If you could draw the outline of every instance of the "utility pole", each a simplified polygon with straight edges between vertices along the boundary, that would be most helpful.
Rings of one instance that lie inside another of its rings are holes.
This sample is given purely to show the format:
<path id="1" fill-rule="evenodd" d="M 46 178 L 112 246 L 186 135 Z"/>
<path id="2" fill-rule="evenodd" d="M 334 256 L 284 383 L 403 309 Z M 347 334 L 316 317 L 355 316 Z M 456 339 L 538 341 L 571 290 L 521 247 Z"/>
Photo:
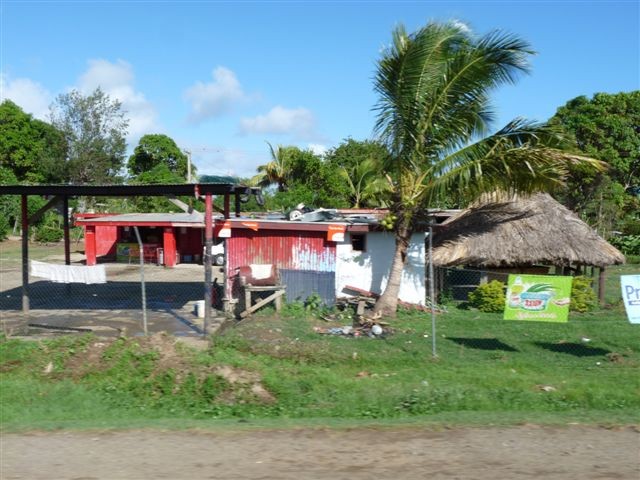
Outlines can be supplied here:
<path id="1" fill-rule="evenodd" d="M 184 151 L 187 156 L 187 183 L 191 183 L 191 151 L 189 150 L 184 150 Z"/>

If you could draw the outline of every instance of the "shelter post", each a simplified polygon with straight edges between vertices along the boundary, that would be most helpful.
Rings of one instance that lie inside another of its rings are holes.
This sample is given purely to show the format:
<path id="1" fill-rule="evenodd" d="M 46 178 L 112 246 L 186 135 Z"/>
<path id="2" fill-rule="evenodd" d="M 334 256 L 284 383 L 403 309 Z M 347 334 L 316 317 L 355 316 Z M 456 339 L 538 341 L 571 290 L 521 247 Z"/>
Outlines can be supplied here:
<path id="1" fill-rule="evenodd" d="M 212 195 L 206 192 L 205 197 L 205 282 L 205 289 L 204 296 L 205 304 L 204 335 L 208 335 L 211 318 L 212 290 L 212 261 L 211 256 L 213 240 L 213 223 L 212 225 L 213 216 Z M 225 195 L 225 210 L 228 206 L 228 195 Z"/>
<path id="2" fill-rule="evenodd" d="M 70 257 L 70 237 L 69 214 L 69 207 L 68 196 L 65 195 L 63 198 L 63 218 L 64 240 L 64 247 L 65 261 L 65 265 L 70 265 L 71 262 Z"/>
<path id="3" fill-rule="evenodd" d="M 598 294 L 598 297 L 599 303 L 602 307 L 603 306 L 605 302 L 605 267 L 600 267 L 599 270 Z"/>
<path id="4" fill-rule="evenodd" d="M 241 203 L 239 194 L 236 193 L 235 196 L 235 215 L 236 217 L 240 217 L 241 213 Z"/>
<path id="5" fill-rule="evenodd" d="M 230 214 L 230 198 L 229 194 L 225 194 L 224 197 L 224 210 L 223 214 L 225 219 L 229 219 L 231 215 Z"/>
<path id="6" fill-rule="evenodd" d="M 21 198 L 22 234 L 22 310 L 26 317 L 29 313 L 29 277 L 28 254 L 29 227 L 28 216 L 28 196 L 23 194 Z"/>

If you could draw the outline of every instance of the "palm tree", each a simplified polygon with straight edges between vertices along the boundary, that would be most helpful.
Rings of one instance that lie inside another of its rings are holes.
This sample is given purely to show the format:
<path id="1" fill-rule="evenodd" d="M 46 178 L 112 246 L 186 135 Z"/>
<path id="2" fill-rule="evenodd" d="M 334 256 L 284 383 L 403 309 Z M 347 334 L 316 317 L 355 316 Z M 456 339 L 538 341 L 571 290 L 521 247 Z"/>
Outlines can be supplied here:
<path id="1" fill-rule="evenodd" d="M 270 143 L 266 142 L 270 148 L 271 161 L 265 165 L 261 165 L 257 167 L 258 174 L 251 179 L 251 184 L 265 188 L 275 184 L 280 192 L 287 191 L 288 187 L 287 183 L 289 179 L 290 173 L 289 163 L 287 159 L 286 148 L 279 144 L 275 149 Z"/>
<path id="2" fill-rule="evenodd" d="M 380 177 L 380 166 L 374 158 L 367 158 L 349 168 L 341 166 L 339 171 L 349 188 L 351 204 L 353 208 L 360 208 L 373 205 L 385 206 L 385 196 L 388 192 L 389 188 L 388 184 L 385 179 Z"/>
<path id="3" fill-rule="evenodd" d="M 378 93 L 376 132 L 391 152 L 385 168 L 391 192 L 391 210 L 398 217 L 394 227 L 396 248 L 387 285 L 376 305 L 376 313 L 395 315 L 402 272 L 405 262 L 409 241 L 423 208 L 453 195 L 469 200 L 483 193 L 499 190 L 509 193 L 523 193 L 549 189 L 562 184 L 569 163 L 585 162 L 598 167 L 596 161 L 564 152 L 565 139 L 550 126 L 516 119 L 493 135 L 487 135 L 494 116 L 490 107 L 489 92 L 500 85 L 514 83 L 520 74 L 529 72 L 528 57 L 534 53 L 526 42 L 514 36 L 496 31 L 480 37 L 474 35 L 467 26 L 458 22 L 432 23 L 409 35 L 401 25 L 394 31 L 392 44 L 383 52 L 376 69 L 375 89 Z"/>

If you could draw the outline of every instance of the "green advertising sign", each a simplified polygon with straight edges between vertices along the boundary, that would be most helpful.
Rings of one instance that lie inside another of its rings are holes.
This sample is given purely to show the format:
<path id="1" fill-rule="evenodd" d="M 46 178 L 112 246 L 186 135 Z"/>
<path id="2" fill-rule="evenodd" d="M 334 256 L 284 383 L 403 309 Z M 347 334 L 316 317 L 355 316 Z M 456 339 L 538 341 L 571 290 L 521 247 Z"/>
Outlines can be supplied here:
<path id="1" fill-rule="evenodd" d="M 567 322 L 571 295 L 572 277 L 537 275 L 526 275 L 509 275 L 506 303 L 504 315 L 505 320 L 545 321 L 550 322 Z"/>

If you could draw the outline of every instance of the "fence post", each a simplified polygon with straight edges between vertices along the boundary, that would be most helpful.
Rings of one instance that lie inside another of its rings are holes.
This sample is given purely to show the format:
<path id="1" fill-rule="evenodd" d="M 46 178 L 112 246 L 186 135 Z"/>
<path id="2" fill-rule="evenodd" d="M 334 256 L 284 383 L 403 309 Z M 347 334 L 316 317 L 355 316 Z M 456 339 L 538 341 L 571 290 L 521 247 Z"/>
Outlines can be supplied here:
<path id="1" fill-rule="evenodd" d="M 435 303 L 434 292 L 434 280 L 433 255 L 433 241 L 432 243 L 433 229 L 431 223 L 429 226 L 429 279 L 430 301 L 431 312 L 432 332 L 432 356 L 437 358 L 436 343 L 436 331 L 435 308 L 434 301 Z"/>
<path id="2" fill-rule="evenodd" d="M 140 237 L 138 227 L 134 225 L 134 229 L 139 246 L 139 251 L 140 273 L 141 279 L 142 299 L 143 321 L 143 325 L 144 335 L 147 336 L 148 334 L 147 321 L 146 296 L 146 287 L 144 277 L 144 249 L 143 244 Z"/>
<path id="3" fill-rule="evenodd" d="M 212 197 L 210 193 L 205 193 L 205 258 L 204 267 L 205 273 L 204 297 L 205 303 L 205 313 L 203 329 L 203 334 L 208 336 L 211 319 L 212 295 L 212 258 L 211 258 L 213 238 L 213 214 Z M 228 205 L 228 193 L 225 197 L 225 212 Z"/>
<path id="4" fill-rule="evenodd" d="M 604 306 L 605 302 L 605 267 L 600 267 L 599 270 L 599 277 L 598 298 L 600 306 Z"/>

